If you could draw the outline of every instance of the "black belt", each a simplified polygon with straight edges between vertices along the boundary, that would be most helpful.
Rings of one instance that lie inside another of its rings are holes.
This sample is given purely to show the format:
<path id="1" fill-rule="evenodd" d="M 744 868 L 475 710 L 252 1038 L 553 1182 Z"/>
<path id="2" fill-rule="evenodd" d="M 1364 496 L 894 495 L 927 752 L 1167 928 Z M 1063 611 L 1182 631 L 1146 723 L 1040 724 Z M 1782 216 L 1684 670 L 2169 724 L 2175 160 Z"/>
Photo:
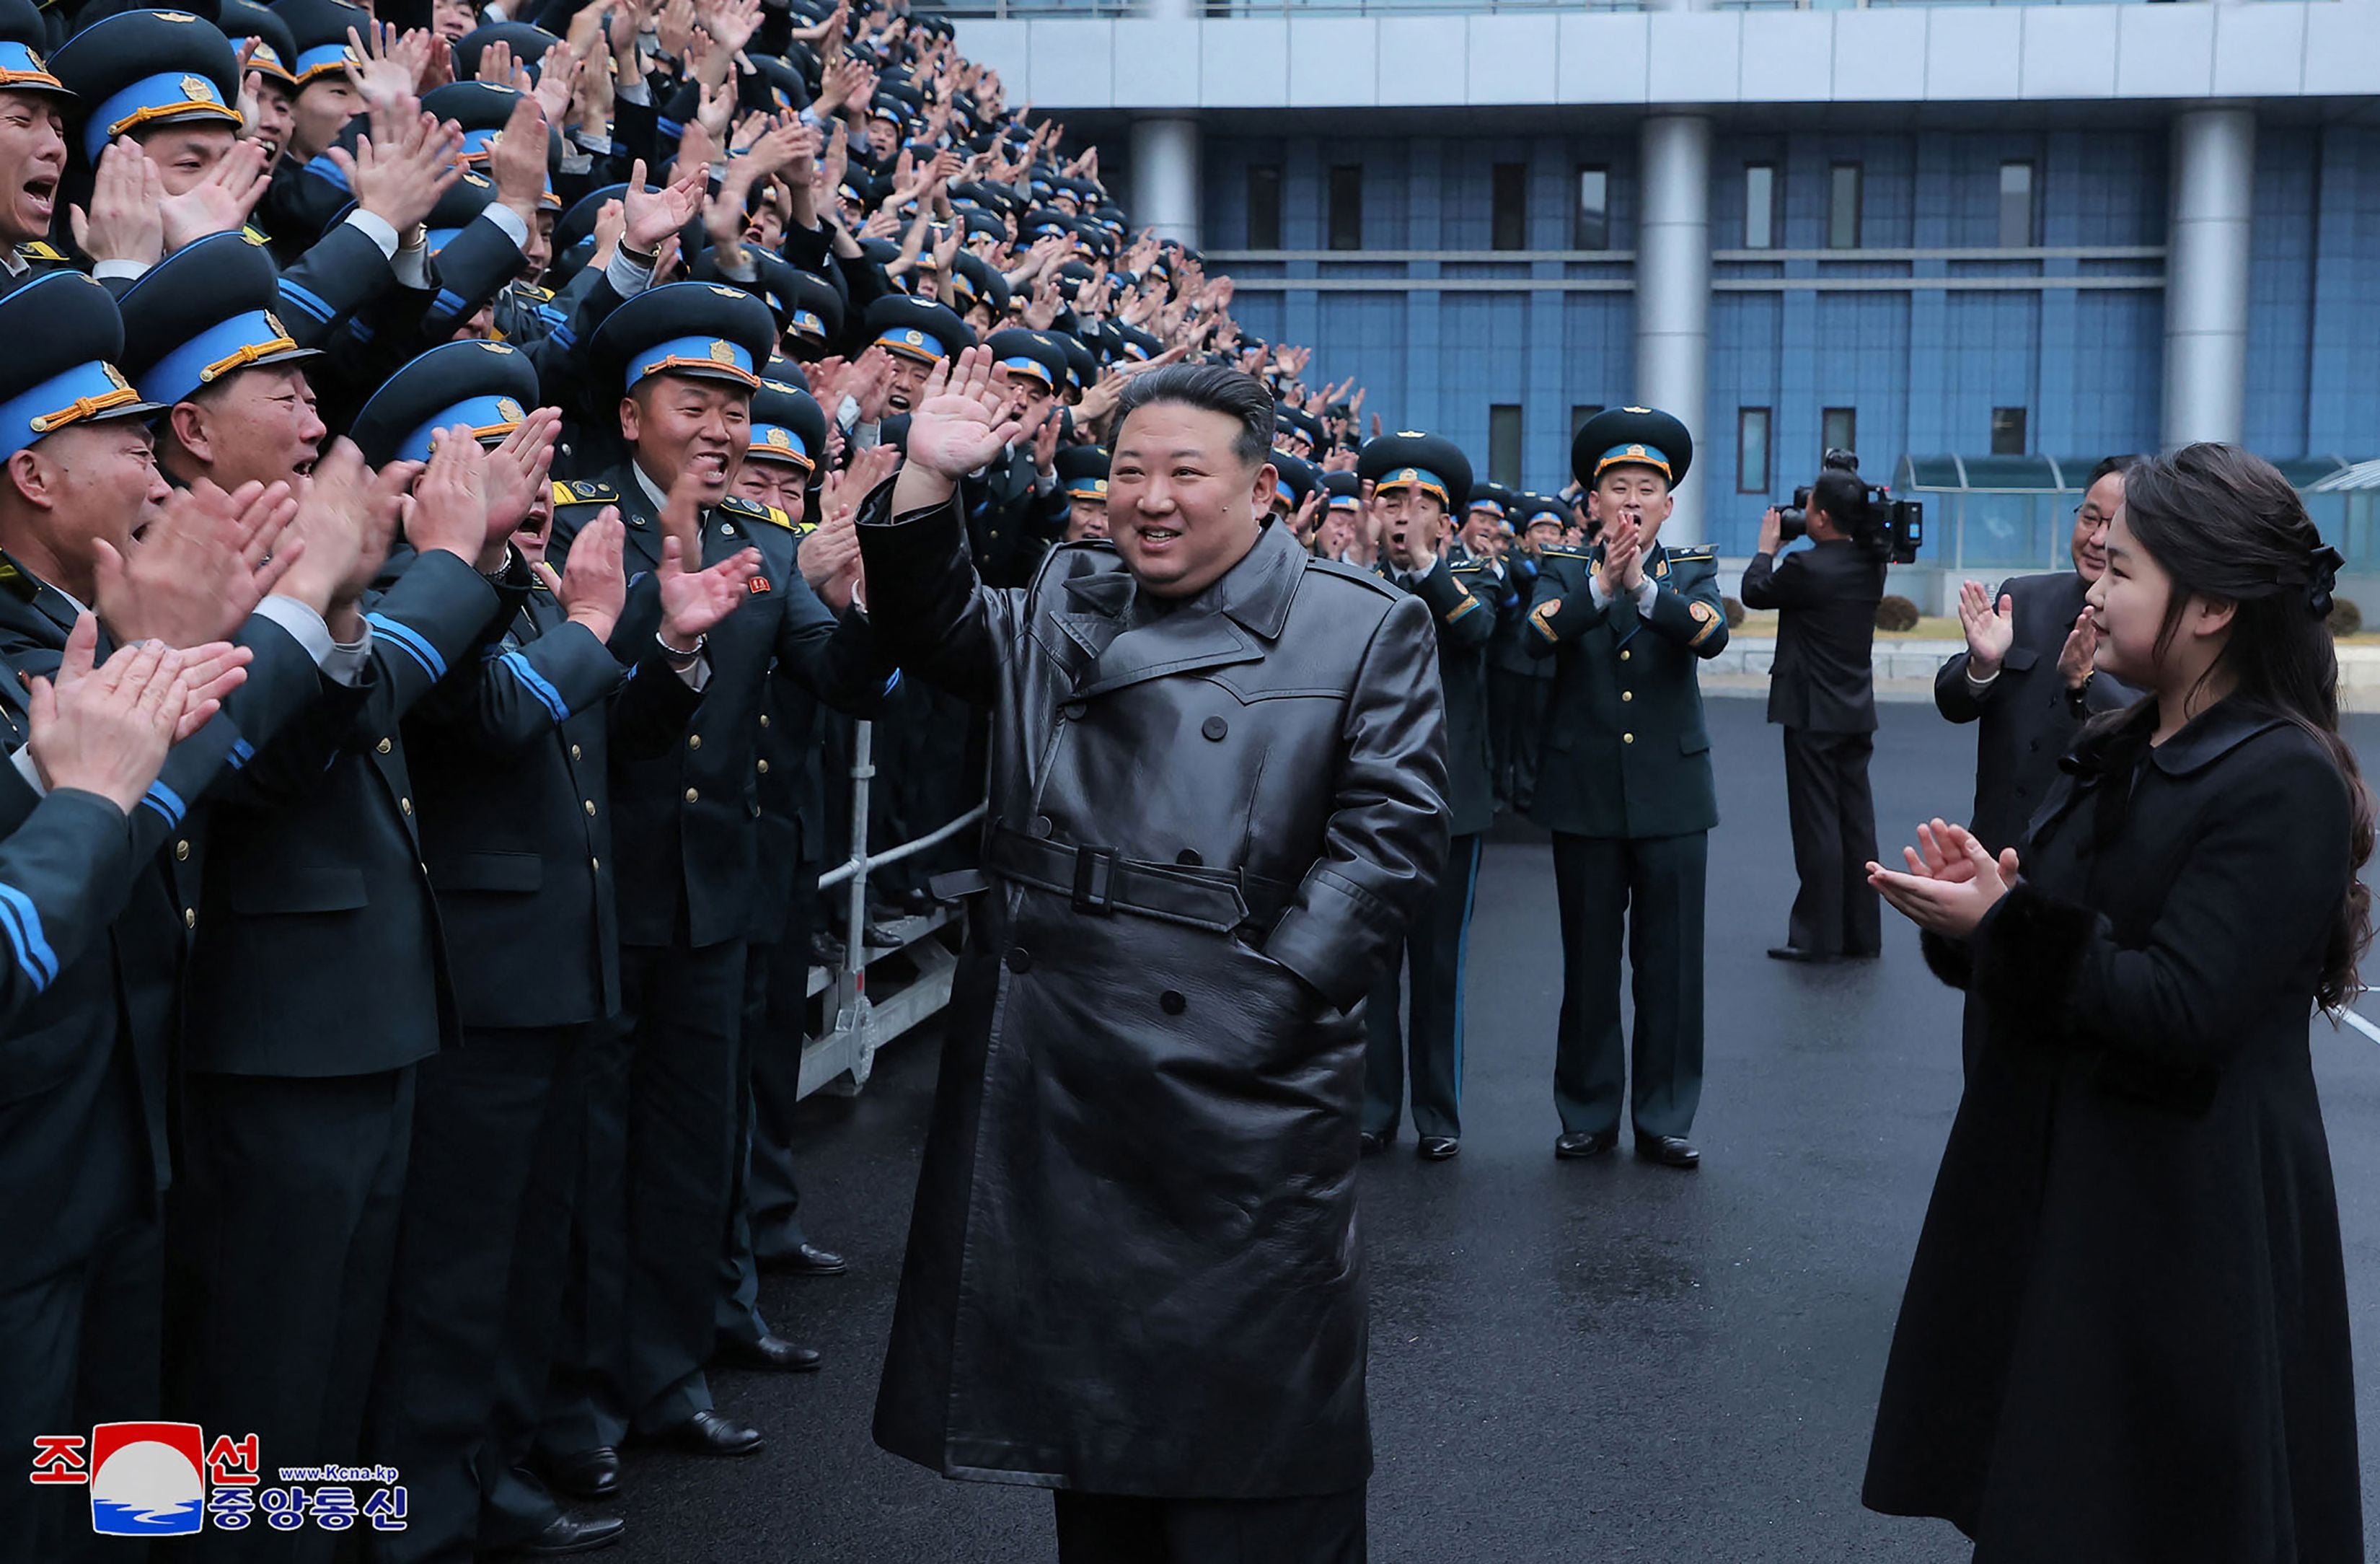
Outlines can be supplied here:
<path id="1" fill-rule="evenodd" d="M 1075 911 L 1105 917 L 1119 911 L 1221 933 L 1269 921 L 1287 902 L 1292 887 L 1247 873 L 1124 859 L 1107 849 L 1069 845 L 1029 836 L 1003 825 L 993 827 L 988 845 L 983 867 L 1004 880 L 1069 898 Z"/>

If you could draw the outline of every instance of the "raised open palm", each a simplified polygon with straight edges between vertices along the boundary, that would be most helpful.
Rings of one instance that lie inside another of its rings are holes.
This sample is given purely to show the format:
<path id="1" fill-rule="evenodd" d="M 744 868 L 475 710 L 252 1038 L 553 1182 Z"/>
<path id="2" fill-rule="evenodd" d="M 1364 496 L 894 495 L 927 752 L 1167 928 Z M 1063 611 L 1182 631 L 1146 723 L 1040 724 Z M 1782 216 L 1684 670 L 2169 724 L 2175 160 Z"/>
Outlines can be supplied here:
<path id="1" fill-rule="evenodd" d="M 921 404 L 913 411 L 906 445 L 907 461 L 954 481 L 984 466 L 1021 433 L 1019 422 L 1004 416 L 1006 397 L 990 384 L 993 354 L 980 347 L 965 349 L 954 363 L 945 360 L 929 376 Z"/>

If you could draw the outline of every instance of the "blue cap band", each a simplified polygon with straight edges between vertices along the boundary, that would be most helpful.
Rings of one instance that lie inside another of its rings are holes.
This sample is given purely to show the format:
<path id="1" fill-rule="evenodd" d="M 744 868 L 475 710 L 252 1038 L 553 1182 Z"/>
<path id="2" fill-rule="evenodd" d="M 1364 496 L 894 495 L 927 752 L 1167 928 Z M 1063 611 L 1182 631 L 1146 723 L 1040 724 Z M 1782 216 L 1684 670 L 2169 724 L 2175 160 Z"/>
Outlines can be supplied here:
<path id="1" fill-rule="evenodd" d="M 507 396 L 480 396 L 444 409 L 404 438 L 395 448 L 395 460 L 428 461 L 434 435 L 440 430 L 467 422 L 472 427 L 475 436 L 481 439 L 500 438 L 512 433 L 526 418 L 526 410 L 516 399 Z"/>
<path id="2" fill-rule="evenodd" d="M 826 336 L 824 322 L 821 317 L 813 312 L 798 309 L 791 312 L 788 324 L 794 332 L 817 336 L 822 338 Z"/>
<path id="3" fill-rule="evenodd" d="M 425 238 L 430 253 L 434 256 L 464 230 L 460 227 L 449 228 L 425 229 Z"/>
<path id="4" fill-rule="evenodd" d="M 1094 474 L 1083 474 L 1065 480 L 1064 492 L 1072 498 L 1106 500 L 1109 493 L 1109 479 Z"/>
<path id="5" fill-rule="evenodd" d="M 1417 467 L 1408 466 L 1392 470 L 1375 483 L 1375 494 L 1401 487 L 1415 487 L 1434 495 L 1444 504 L 1450 503 L 1448 485 L 1438 474 Z"/>
<path id="6" fill-rule="evenodd" d="M 231 37 L 230 41 L 237 57 L 244 50 L 248 50 L 246 68 L 257 70 L 269 77 L 274 77 L 286 83 L 295 81 L 294 74 L 271 43 L 261 37 Z"/>
<path id="7" fill-rule="evenodd" d="M 1672 472 L 1669 458 L 1658 448 L 1640 443 L 1630 443 L 1609 449 L 1597 459 L 1595 471 L 1597 478 L 1605 469 L 1617 464 L 1638 464 L 1651 466 L 1661 471 L 1667 479 Z"/>
<path id="8" fill-rule="evenodd" d="M 465 130 L 463 134 L 462 158 L 468 163 L 491 156 L 491 144 L 501 136 L 501 127 Z"/>
<path id="9" fill-rule="evenodd" d="M 299 52 L 293 73 L 301 84 L 310 82 L 317 76 L 343 68 L 352 56 L 348 45 L 343 42 L 320 45 Z"/>
<path id="10" fill-rule="evenodd" d="M 750 427 L 748 454 L 753 457 L 780 459 L 799 465 L 807 470 L 814 465 L 805 442 L 797 433 L 785 426 L 755 422 Z"/>
<path id="11" fill-rule="evenodd" d="M 177 71 L 143 78 L 105 99 L 91 116 L 84 128 L 85 153 L 94 161 L 113 138 L 135 128 L 165 120 L 200 116 L 226 120 L 236 127 L 239 123 L 237 111 L 225 104 L 214 83 L 194 73 Z"/>
<path id="12" fill-rule="evenodd" d="M 941 340 L 932 335 L 914 327 L 892 327 L 883 331 L 877 339 L 877 345 L 915 357 L 929 360 L 941 360 L 948 356 Z"/>
<path id="13" fill-rule="evenodd" d="M 70 96 L 74 96 L 46 67 L 32 48 L 21 43 L 0 41 L 0 90 L 50 90 Z"/>
<path id="14" fill-rule="evenodd" d="M 140 381 L 140 395 L 148 400 L 168 408 L 229 373 L 273 354 L 296 350 L 298 346 L 270 312 L 259 310 L 216 324 L 161 358 Z"/>
<path id="15" fill-rule="evenodd" d="M 1491 498 L 1474 498 L 1466 508 L 1472 511 L 1485 510 L 1500 519 L 1507 513 L 1500 503 Z"/>
<path id="16" fill-rule="evenodd" d="M 625 387 L 632 388 L 645 377 L 661 372 L 730 379 L 757 390 L 759 382 L 750 354 L 741 346 L 719 337 L 694 336 L 669 340 L 630 357 Z"/>
<path id="17" fill-rule="evenodd" d="M 997 367 L 1002 370 L 1027 375 L 1049 386 L 1054 385 L 1054 379 L 1049 368 L 1038 360 L 1024 355 L 1000 360 Z"/>
<path id="18" fill-rule="evenodd" d="M 103 361 L 93 360 L 75 366 L 0 405 L 0 458 L 7 457 L 34 444 L 49 433 L 118 408 L 129 409 L 140 407 L 142 399 L 112 366 Z"/>
<path id="19" fill-rule="evenodd" d="M 1328 503 L 1328 508 L 1336 509 L 1359 509 L 1361 505 L 1360 496 L 1354 495 L 1343 495 L 1333 493 Z"/>

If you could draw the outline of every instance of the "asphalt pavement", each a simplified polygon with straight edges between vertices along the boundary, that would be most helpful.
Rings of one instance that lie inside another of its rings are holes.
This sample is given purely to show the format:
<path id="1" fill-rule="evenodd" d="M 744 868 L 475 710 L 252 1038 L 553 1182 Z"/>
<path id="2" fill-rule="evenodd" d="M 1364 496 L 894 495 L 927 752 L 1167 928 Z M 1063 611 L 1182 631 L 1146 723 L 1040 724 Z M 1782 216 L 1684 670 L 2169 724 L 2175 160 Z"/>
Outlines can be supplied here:
<path id="1" fill-rule="evenodd" d="M 1417 1163 L 1409 1134 L 1365 1167 L 1362 1208 L 1372 1276 L 1371 1401 L 1378 1464 L 1370 1493 L 1371 1558 L 1378 1563 L 1621 1559 L 1950 1561 L 1970 1552 L 1949 1525 L 1869 1515 L 1857 1500 L 1884 1354 L 1960 1083 L 1958 997 L 1925 971 L 1912 930 L 1889 911 L 1881 962 L 1813 970 L 1770 962 L 1793 890 L 1779 739 L 1755 700 L 1709 703 L 1723 818 L 1710 855 L 1706 1087 L 1694 1133 L 1705 1164 L 1690 1175 L 1618 1157 L 1557 1164 L 1550 1085 L 1560 957 L 1548 846 L 1525 826 L 1505 826 L 1487 849 L 1472 932 L 1463 1152 L 1452 1163 Z M 1049 1496 L 1035 1490 L 947 1483 L 876 1449 L 868 1431 L 937 1064 L 932 1032 L 921 1030 L 883 1052 L 863 1094 L 807 1103 L 803 1210 L 813 1238 L 850 1255 L 847 1277 L 768 1280 L 763 1306 L 779 1331 L 826 1352 L 820 1375 L 717 1375 L 721 1405 L 767 1433 L 765 1451 L 737 1461 L 629 1451 L 620 1560 L 1002 1564 L 1054 1558 Z M 2339 1190 L 2353 1308 L 2367 1510 L 2380 1495 L 2380 1045 L 2353 1029 L 2316 1027 L 2314 1049 Z M 1950 729 L 1923 704 L 1885 705 L 1872 776 L 1888 853 L 1925 816 L 1964 817 L 1972 794 L 1973 729 Z M 2349 719 L 2366 767 L 2380 771 L 2380 717 Z"/>

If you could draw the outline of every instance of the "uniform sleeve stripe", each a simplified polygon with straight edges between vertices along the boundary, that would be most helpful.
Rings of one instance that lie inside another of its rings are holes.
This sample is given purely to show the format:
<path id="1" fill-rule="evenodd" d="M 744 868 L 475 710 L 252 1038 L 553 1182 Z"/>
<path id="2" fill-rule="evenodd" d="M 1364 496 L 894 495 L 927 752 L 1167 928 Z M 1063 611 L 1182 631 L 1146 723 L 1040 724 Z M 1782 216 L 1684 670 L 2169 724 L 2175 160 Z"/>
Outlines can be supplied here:
<path id="1" fill-rule="evenodd" d="M 238 769 L 253 757 L 254 748 L 250 742 L 243 738 L 235 739 L 228 753 L 227 760 L 232 768 Z"/>
<path id="2" fill-rule="evenodd" d="M 187 804 L 175 791 L 161 780 L 152 784 L 144 794 L 143 802 L 155 809 L 164 817 L 170 826 L 178 825 L 187 811 Z"/>
<path id="3" fill-rule="evenodd" d="M 567 705 L 555 687 L 539 674 L 520 652 L 504 654 L 499 660 L 515 677 L 548 711 L 557 724 L 567 721 L 571 714 Z"/>
<path id="4" fill-rule="evenodd" d="M 368 622 L 377 629 L 385 634 L 413 655 L 435 679 L 443 678 L 446 671 L 444 659 L 435 647 L 416 630 L 382 614 L 375 613 L 367 616 Z"/>
<path id="5" fill-rule="evenodd" d="M 1479 606 L 1479 598 L 1466 594 L 1461 603 L 1443 616 L 1446 622 L 1451 623 Z"/>
<path id="6" fill-rule="evenodd" d="M 284 277 L 279 281 L 279 293 L 284 299 L 295 303 L 325 323 L 330 321 L 334 312 L 329 304 L 311 292 Z"/>
<path id="7" fill-rule="evenodd" d="M 463 313 L 465 303 L 463 297 L 449 289 L 442 288 L 437 294 L 434 301 L 437 309 L 450 314 Z"/>
<path id="8" fill-rule="evenodd" d="M 18 965 L 32 981 L 37 993 L 45 989 L 57 974 L 57 959 L 45 939 L 37 909 L 29 898 L 13 886 L 0 883 L 0 928 L 15 949 Z"/>

